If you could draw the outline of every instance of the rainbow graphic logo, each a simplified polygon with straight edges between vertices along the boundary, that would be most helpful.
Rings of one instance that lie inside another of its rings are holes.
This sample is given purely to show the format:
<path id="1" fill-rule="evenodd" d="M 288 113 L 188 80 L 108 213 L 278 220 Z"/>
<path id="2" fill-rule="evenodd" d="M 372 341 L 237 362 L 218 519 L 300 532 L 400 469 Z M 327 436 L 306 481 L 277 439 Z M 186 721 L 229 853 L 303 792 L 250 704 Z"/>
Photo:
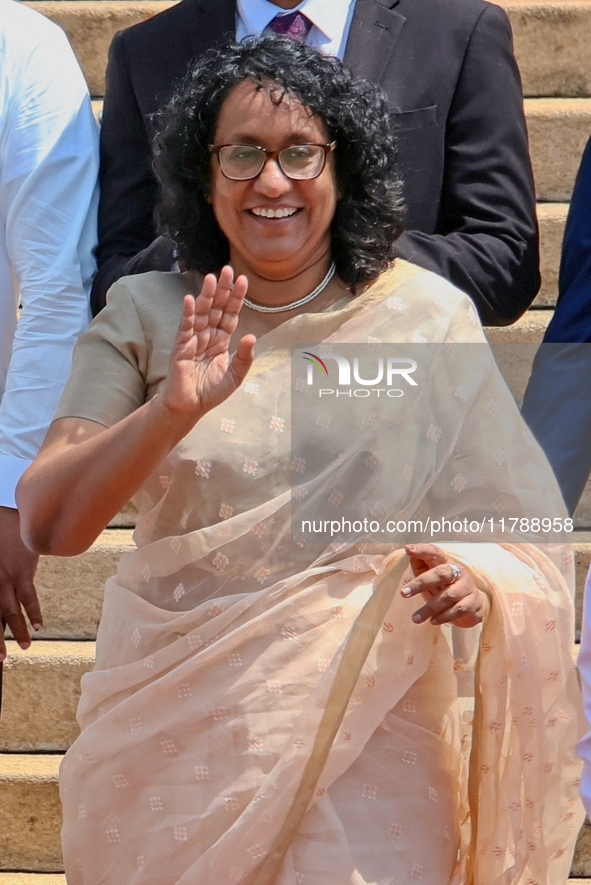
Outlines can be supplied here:
<path id="1" fill-rule="evenodd" d="M 322 359 L 318 356 L 312 353 L 308 352 L 303 352 L 303 358 L 307 361 L 314 365 L 321 373 L 321 375 L 324 374 L 328 377 L 328 371 L 326 366 Z M 312 383 L 311 380 L 307 383 Z"/>

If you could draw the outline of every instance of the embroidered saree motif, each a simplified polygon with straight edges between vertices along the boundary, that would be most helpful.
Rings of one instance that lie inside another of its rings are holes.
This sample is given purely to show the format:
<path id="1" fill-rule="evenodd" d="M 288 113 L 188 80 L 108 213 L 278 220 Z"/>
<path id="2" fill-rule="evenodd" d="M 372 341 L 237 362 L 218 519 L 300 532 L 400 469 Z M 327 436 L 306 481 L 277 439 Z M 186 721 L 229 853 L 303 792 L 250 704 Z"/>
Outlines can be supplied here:
<path id="1" fill-rule="evenodd" d="M 402 550 L 358 544 L 342 550 L 291 540 L 290 349 L 292 342 L 352 343 L 368 341 L 483 342 L 483 334 L 470 301 L 440 278 L 400 263 L 365 293 L 320 315 L 300 315 L 260 340 L 253 370 L 240 390 L 202 420 L 161 465 L 139 494 L 138 550 L 123 556 L 116 576 L 107 582 L 94 671 L 83 678 L 79 717 L 82 733 L 65 757 L 61 774 L 64 855 L 69 885 L 412 885 L 556 885 L 568 879 L 571 854 L 583 815 L 577 787 L 580 768 L 574 748 L 581 729 L 579 693 L 570 654 L 575 614 L 569 589 L 573 556 L 558 547 L 464 542 L 444 545 L 454 560 L 470 570 L 491 601 L 490 617 L 481 631 L 411 623 L 417 603 L 399 595 L 407 560 Z M 533 515 L 541 487 L 563 513 L 558 489 L 494 365 L 475 372 L 460 362 L 453 372 L 476 378 L 470 398 L 454 396 L 453 377 L 436 379 L 429 402 L 437 435 L 416 415 L 393 441 L 410 512 L 452 493 L 452 507 L 491 508 L 504 495 L 517 515 Z M 454 479 L 467 470 L 475 482 L 456 490 Z"/>

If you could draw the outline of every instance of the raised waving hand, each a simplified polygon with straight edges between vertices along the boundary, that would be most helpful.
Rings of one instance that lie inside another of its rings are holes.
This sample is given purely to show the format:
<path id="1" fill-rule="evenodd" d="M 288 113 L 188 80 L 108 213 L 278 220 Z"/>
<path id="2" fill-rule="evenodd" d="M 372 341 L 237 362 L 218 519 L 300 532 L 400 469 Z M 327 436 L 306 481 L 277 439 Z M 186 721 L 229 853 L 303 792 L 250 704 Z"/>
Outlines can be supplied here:
<path id="1" fill-rule="evenodd" d="M 61 418 L 52 423 L 38 457 L 21 479 L 17 491 L 25 541 L 32 551 L 57 555 L 75 555 L 88 548 L 109 521 L 141 486 L 151 473 L 206 412 L 225 400 L 243 381 L 252 363 L 256 340 L 254 335 L 243 335 L 234 354 L 230 354 L 231 340 L 247 288 L 247 279 L 240 275 L 234 284 L 234 271 L 226 265 L 217 280 L 213 274 L 205 276 L 201 293 L 196 297 L 185 295 L 182 316 L 171 354 L 168 373 L 158 395 L 110 427 L 83 418 Z"/>
<path id="2" fill-rule="evenodd" d="M 244 379 L 252 363 L 256 338 L 251 334 L 243 336 L 240 340 L 235 353 L 231 356 L 229 351 L 231 338 L 237 327 L 239 314 L 247 289 L 247 278 L 241 274 L 234 282 L 234 272 L 230 266 L 224 266 L 217 281 L 213 273 L 205 276 L 200 294 L 196 298 L 186 294 L 183 305 L 183 313 L 171 355 L 168 375 L 160 394 L 165 405 L 174 413 L 200 416 L 221 403 L 237 389 Z"/>

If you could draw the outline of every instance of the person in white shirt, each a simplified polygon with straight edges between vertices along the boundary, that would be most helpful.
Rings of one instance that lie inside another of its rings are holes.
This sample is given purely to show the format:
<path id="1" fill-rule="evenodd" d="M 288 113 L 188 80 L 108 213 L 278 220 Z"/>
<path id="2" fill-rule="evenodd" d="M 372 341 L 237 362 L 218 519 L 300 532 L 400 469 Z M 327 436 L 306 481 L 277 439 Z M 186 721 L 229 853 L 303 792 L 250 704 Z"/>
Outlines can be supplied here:
<path id="1" fill-rule="evenodd" d="M 31 643 L 22 607 L 34 629 L 43 624 L 33 582 L 38 558 L 22 544 L 14 495 L 17 482 L 34 457 L 42 441 L 69 371 L 73 344 L 89 322 L 88 297 L 95 264 L 98 158 L 98 131 L 84 79 L 64 32 L 42 15 L 13 0 L 0 0 L 0 616 L 24 649 Z M 0 662 L 5 656 L 3 632 L 0 628 Z M 17 325 L 19 301 L 23 310 Z"/>

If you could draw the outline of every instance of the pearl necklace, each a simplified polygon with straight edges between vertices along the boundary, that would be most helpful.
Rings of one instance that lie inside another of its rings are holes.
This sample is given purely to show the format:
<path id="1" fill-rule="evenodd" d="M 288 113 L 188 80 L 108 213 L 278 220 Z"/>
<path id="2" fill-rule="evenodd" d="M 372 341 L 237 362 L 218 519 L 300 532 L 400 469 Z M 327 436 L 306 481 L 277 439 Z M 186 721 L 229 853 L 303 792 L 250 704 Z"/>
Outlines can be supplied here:
<path id="1" fill-rule="evenodd" d="M 244 298 L 244 305 L 253 310 L 263 313 L 276 313 L 296 309 L 310 302 L 320 294 L 327 286 L 335 274 L 336 268 L 334 262 L 332 262 L 326 275 L 317 287 L 308 294 L 296 301 L 284 305 L 272 306 L 258 304 L 252 301 L 247 297 Z"/>

